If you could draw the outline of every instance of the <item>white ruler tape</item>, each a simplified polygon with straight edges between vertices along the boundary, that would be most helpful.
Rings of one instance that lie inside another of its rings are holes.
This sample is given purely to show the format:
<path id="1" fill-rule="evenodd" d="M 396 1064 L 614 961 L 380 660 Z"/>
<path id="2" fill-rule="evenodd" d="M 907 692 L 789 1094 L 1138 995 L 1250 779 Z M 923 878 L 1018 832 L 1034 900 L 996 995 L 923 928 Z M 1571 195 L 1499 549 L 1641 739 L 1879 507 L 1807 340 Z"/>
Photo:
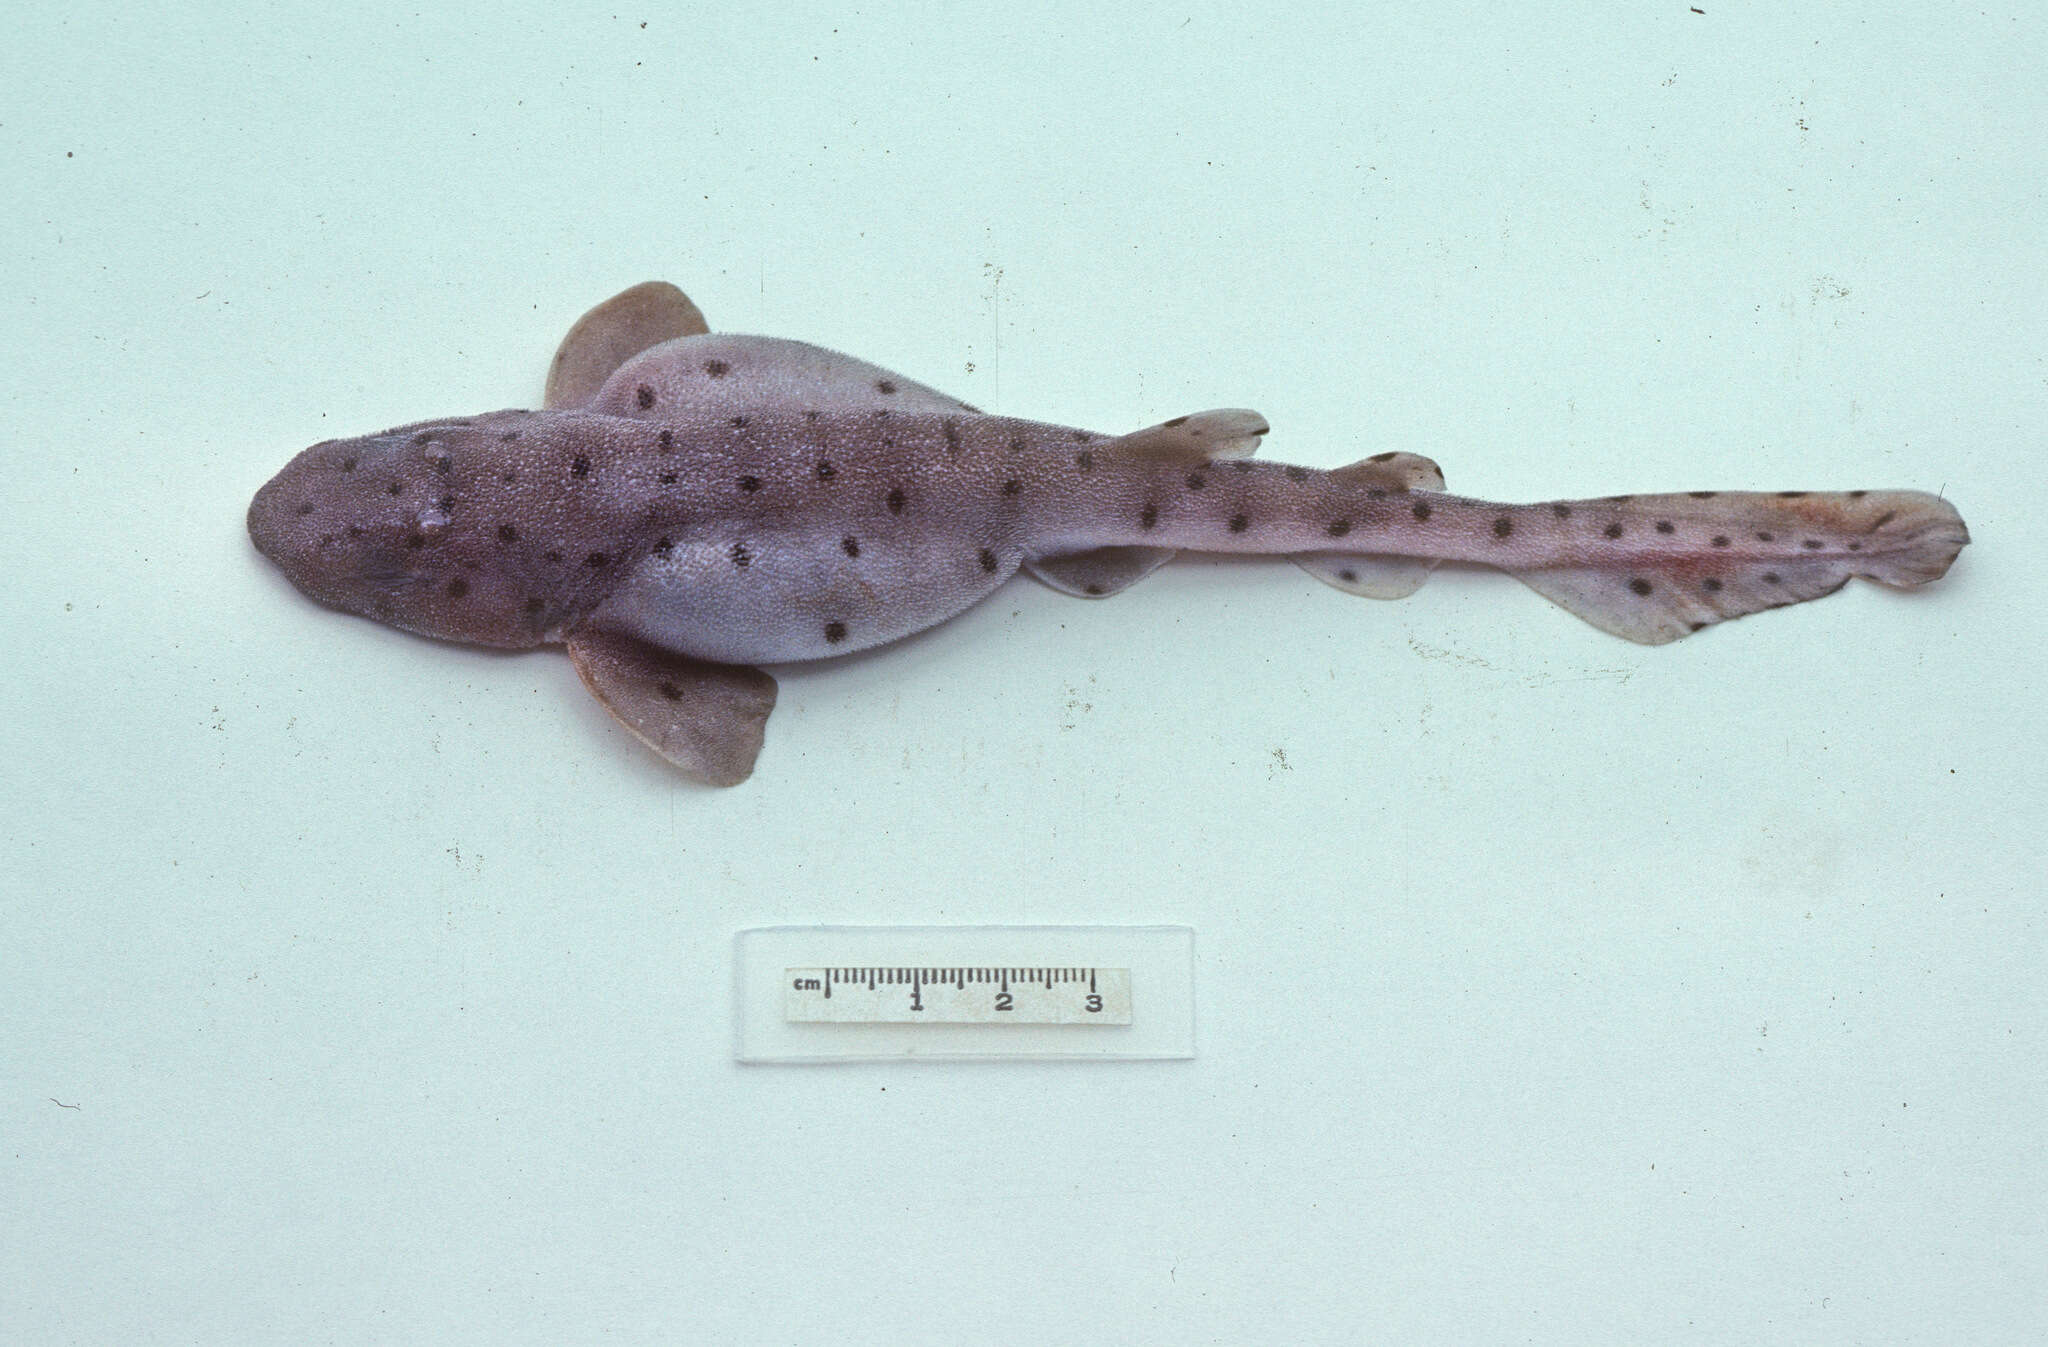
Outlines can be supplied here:
<path id="1" fill-rule="evenodd" d="M 1131 1060 L 1193 1056 L 1193 939 L 1188 927 L 1006 926 L 1002 927 L 783 927 L 746 930 L 737 937 L 738 1057 L 748 1062 L 821 1062 L 855 1059 L 966 1058 Z"/>

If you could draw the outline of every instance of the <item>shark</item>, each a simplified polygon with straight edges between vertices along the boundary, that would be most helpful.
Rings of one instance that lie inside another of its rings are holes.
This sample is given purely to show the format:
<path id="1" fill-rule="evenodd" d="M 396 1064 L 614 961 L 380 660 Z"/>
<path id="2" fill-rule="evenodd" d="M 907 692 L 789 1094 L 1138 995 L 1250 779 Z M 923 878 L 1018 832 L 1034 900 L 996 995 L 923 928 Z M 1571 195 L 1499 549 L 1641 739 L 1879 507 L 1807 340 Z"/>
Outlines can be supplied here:
<path id="1" fill-rule="evenodd" d="M 1269 423 L 1253 410 L 1210 409 L 1119 435 L 989 413 L 866 361 L 791 339 L 715 333 L 681 289 L 648 281 L 595 306 L 571 327 L 552 360 L 542 406 L 425 421 L 307 447 L 256 492 L 245 519 L 254 546 L 312 601 L 424 636 L 506 650 L 563 645 L 587 689 L 628 731 L 685 774 L 716 787 L 739 784 L 754 770 L 778 687 L 764 666 L 831 658 L 911 637 L 990 597 L 1021 569 L 1066 595 L 1102 599 L 1125 591 L 1182 551 L 1280 556 L 1347 594 L 1391 600 L 1414 593 L 1440 562 L 1482 563 L 1508 572 L 1568 612 L 1630 642 L 1664 644 L 1732 618 L 1824 597 L 1855 577 L 1909 589 L 1941 578 L 1970 539 L 1958 511 L 1941 496 L 1910 490 L 1693 491 L 1509 504 L 1448 494 L 1438 464 L 1412 452 L 1383 452 L 1328 470 L 1254 458 Z"/>

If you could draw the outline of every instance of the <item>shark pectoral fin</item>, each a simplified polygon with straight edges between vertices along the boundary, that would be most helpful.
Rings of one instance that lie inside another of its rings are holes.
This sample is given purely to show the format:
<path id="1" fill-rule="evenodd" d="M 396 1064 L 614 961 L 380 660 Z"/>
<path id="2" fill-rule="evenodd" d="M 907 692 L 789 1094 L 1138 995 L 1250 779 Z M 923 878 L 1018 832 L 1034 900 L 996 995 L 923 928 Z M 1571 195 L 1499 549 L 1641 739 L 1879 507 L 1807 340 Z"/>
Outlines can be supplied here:
<path id="1" fill-rule="evenodd" d="M 567 650 L 580 677 L 602 706 L 631 733 L 689 776 L 714 786 L 733 786 L 745 780 L 753 769 L 777 695 L 776 681 L 761 669 L 703 661 L 659 649 L 633 637 L 603 629 L 583 629 L 569 637 Z"/>
<path id="2" fill-rule="evenodd" d="M 1334 552 L 1295 553 L 1292 559 L 1312 576 L 1345 592 L 1364 597 L 1391 600 L 1408 597 L 1421 587 L 1438 563 L 1434 560 L 1375 554 Z"/>
<path id="3" fill-rule="evenodd" d="M 1252 456 L 1270 427 L 1265 418 L 1253 410 L 1223 409 L 1190 414 L 1113 439 L 1101 446 L 1104 450 L 1177 462 L 1202 462 L 1214 459 L 1232 459 Z"/>
<path id="4" fill-rule="evenodd" d="M 1177 554 L 1175 549 L 1132 546 L 1111 546 L 1078 553 L 1027 560 L 1023 565 L 1037 578 L 1054 589 L 1078 597 L 1100 598 L 1115 594 L 1144 578 Z"/>
<path id="5" fill-rule="evenodd" d="M 619 366 L 644 350 L 672 339 L 706 333 L 709 327 L 700 311 L 684 293 L 670 283 L 655 281 L 635 285 L 592 308 L 573 325 L 556 352 L 547 380 L 544 406 L 550 409 L 582 406 L 590 401 Z"/>

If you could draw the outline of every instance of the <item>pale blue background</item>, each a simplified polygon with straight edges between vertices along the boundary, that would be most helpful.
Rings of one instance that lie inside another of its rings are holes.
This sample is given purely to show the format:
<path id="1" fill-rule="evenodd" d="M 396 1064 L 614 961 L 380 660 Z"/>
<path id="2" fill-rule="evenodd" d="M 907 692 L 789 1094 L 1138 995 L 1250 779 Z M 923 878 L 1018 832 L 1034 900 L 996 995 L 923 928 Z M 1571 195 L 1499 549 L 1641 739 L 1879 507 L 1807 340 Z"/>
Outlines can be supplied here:
<path id="1" fill-rule="evenodd" d="M 2048 1337 L 2048 946 L 2043 927 L 2044 285 L 2044 30 L 2026 6 L 1735 3 L 1451 4 L 932 7 L 80 4 L 15 15 L 0 57 L 4 712 L 0 717 L 0 1335 L 12 1342 L 2039 1342 Z M 246 497 L 299 446 L 415 418 L 532 402 L 557 337 L 590 302 L 649 276 L 682 283 L 717 325 L 838 345 L 992 408 L 1117 431 L 1216 404 L 1263 409 L 1270 455 L 1326 466 L 1396 447 L 1440 457 L 1455 489 L 1509 500 L 1693 487 L 1945 489 L 1979 539 L 1945 583 L 1914 597 L 1864 587 L 1653 651 L 1606 638 L 1497 574 L 1446 574 L 1400 605 L 1345 599 L 1285 565 L 1181 564 L 1113 602 L 1082 604 L 1021 581 L 950 627 L 870 658 L 788 672 L 759 776 L 729 794 L 687 788 L 602 716 L 558 654 L 492 657 L 317 610 L 259 561 L 240 531 Z M 741 1069 L 730 1063 L 730 933 L 809 922 L 1189 922 L 1199 930 L 1200 1059 L 1109 1067 Z"/>

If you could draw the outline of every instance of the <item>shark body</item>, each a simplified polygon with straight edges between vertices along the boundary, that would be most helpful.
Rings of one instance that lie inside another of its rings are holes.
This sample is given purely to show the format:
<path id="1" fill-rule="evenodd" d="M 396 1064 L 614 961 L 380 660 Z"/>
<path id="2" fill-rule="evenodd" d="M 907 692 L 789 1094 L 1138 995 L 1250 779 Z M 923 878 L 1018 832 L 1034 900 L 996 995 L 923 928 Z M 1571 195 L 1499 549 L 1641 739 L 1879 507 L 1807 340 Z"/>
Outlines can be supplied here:
<path id="1" fill-rule="evenodd" d="M 258 492 L 247 513 L 251 539 L 312 599 L 427 636 L 507 649 L 564 644 L 588 688 L 632 733 L 688 774 L 716 785 L 735 785 L 752 771 L 777 688 L 759 665 L 825 658 L 896 640 L 941 622 L 991 594 L 1020 568 L 1078 597 L 1112 596 L 1184 550 L 1283 555 L 1348 593 L 1391 599 L 1413 592 L 1441 560 L 1494 564 L 1596 626 L 1639 643 L 1663 643 L 1732 617 L 1823 596 L 1857 575 L 1903 588 L 1940 578 L 1969 538 L 1949 503 L 1919 491 L 1694 492 L 1510 505 L 1448 495 L 1435 463 L 1415 455 L 1388 452 L 1330 471 L 1252 459 L 1268 424 L 1253 411 L 1210 410 L 1119 437 L 986 413 L 869 363 L 795 341 L 710 333 L 696 307 L 674 286 L 648 282 L 586 313 L 560 346 L 543 407 L 424 422 L 307 448 Z"/>

